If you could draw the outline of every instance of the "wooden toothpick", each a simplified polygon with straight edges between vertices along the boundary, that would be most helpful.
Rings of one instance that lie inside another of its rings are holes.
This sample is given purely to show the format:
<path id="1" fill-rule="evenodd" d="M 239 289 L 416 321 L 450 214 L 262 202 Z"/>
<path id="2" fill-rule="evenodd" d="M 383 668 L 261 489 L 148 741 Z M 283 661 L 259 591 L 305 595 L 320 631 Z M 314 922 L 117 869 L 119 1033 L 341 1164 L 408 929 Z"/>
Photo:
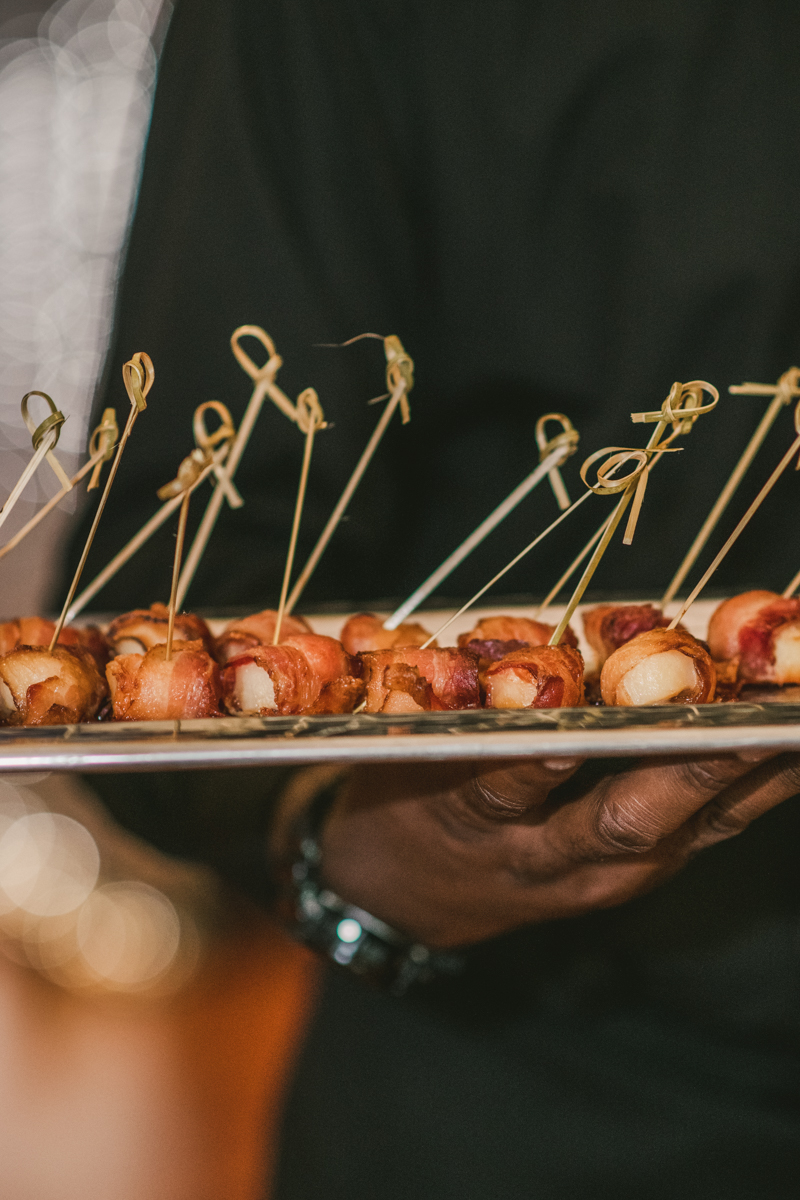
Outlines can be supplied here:
<path id="1" fill-rule="evenodd" d="M 623 543 L 630 544 L 638 518 L 651 467 L 651 459 L 679 449 L 670 445 L 677 437 L 690 432 L 699 416 L 715 409 L 720 396 L 716 388 L 704 381 L 693 381 L 687 384 L 675 383 L 659 411 L 631 414 L 633 423 L 655 423 L 655 429 L 644 451 L 616 450 L 597 471 L 598 484 L 590 485 L 586 478 L 586 470 L 607 451 L 590 456 L 581 468 L 581 477 L 590 488 L 600 494 L 623 492 L 601 536 L 562 616 L 550 640 L 550 645 L 558 645 L 617 527 L 630 504 L 632 509 Z M 637 458 L 640 464 L 622 479 L 615 474 L 618 468 Z M 711 403 L 702 404 L 702 394 L 705 390 L 712 396 Z M 671 424 L 672 432 L 664 439 L 663 434 Z"/>
<path id="2" fill-rule="evenodd" d="M 49 646 L 50 653 L 57 643 L 86 562 L 127 442 L 139 414 L 147 408 L 146 398 L 152 386 L 154 375 L 152 360 L 145 352 L 138 352 L 122 368 L 123 379 L 131 405 L 131 409 L 121 438 L 79 562 Z"/>
<path id="3" fill-rule="evenodd" d="M 34 453 L 2 507 L 0 511 L 0 527 L 4 524 L 31 479 L 44 459 L 48 461 L 62 485 L 63 490 L 70 491 L 73 485 L 61 466 L 53 451 L 59 439 L 60 430 L 66 418 L 58 409 L 50 396 L 40 391 L 31 391 L 24 396 L 21 402 L 22 417 L 31 435 Z M 39 397 L 45 400 L 51 412 L 38 426 L 30 416 L 28 402 L 33 397 Z"/>
<path id="4" fill-rule="evenodd" d="M 749 468 L 781 410 L 789 404 L 793 397 L 800 396 L 800 368 L 793 367 L 780 377 L 776 385 L 766 385 L 751 383 L 730 386 L 728 390 L 730 394 L 745 395 L 772 396 L 771 401 L 753 435 L 674 576 L 662 599 L 662 607 L 670 602 L 675 596 L 708 540 Z"/>
<path id="5" fill-rule="evenodd" d="M 180 510 L 173 564 L 165 655 L 165 662 L 171 660 L 179 580 L 191 494 L 214 467 L 213 446 L 219 439 L 205 436 L 205 446 L 198 445 L 180 464 L 175 479 L 158 490 L 158 498 L 168 502 L 176 500 L 180 502 Z M 225 408 L 213 400 L 195 411 L 195 435 L 199 424 L 205 429 L 202 410 L 211 407 L 218 411 Z M 233 428 L 229 413 L 225 410 L 232 438 Z"/>
<path id="6" fill-rule="evenodd" d="M 198 406 L 193 417 L 193 427 L 196 446 L 203 467 L 190 486 L 193 492 L 207 478 L 214 474 L 218 480 L 235 435 L 235 430 L 229 410 L 218 401 L 208 401 Z M 183 492 L 181 488 L 176 492 L 170 492 L 170 497 L 154 515 L 106 566 L 73 602 L 67 615 L 67 621 L 71 622 L 102 589 L 119 570 L 139 550 L 182 504 Z M 229 503 L 233 507 L 240 507 L 243 502 L 231 480 L 224 478 L 221 483 L 222 488 L 230 491 Z M 213 434 L 208 433 L 205 422 L 205 413 L 213 410 L 220 418 L 220 424 Z"/>
<path id="7" fill-rule="evenodd" d="M 77 484 L 91 471 L 92 475 L 87 491 L 97 486 L 97 479 L 103 463 L 109 460 L 113 453 L 118 435 L 118 430 L 114 408 L 109 408 L 104 411 L 102 422 L 93 432 L 89 445 L 90 458 L 69 481 L 70 487 L 63 487 L 44 505 L 33 516 L 0 550 L 0 559 L 12 551 L 27 537 Z"/>
<path id="8" fill-rule="evenodd" d="M 678 395 L 676 388 L 685 392 L 684 402 L 680 408 L 681 418 L 680 422 L 673 422 L 673 431 L 675 436 L 689 433 L 699 416 L 715 407 L 719 394 L 709 385 L 697 381 L 686 385 L 675 384 L 658 414 L 659 418 L 668 406 L 671 411 L 673 399 Z M 534 615 L 538 616 L 555 598 L 566 585 L 597 542 L 602 537 L 613 514 L 612 512 L 601 524 L 578 555 L 538 607 Z M 648 469 L 648 477 L 660 461 L 666 450 L 661 450 L 652 455 Z M 717 398 L 709 405 L 703 406 L 701 392 L 703 388 L 709 389 L 711 396 Z M 646 417 L 649 421 L 656 417 L 655 413 L 631 415 L 635 423 L 641 423 Z"/>
<path id="9" fill-rule="evenodd" d="M 286 606 L 286 600 L 299 530 L 314 440 L 316 432 L 326 427 L 324 416 L 316 391 L 312 388 L 308 388 L 298 397 L 297 408 L 297 423 L 306 436 L 302 465 L 293 522 L 275 625 L 273 646 L 279 643 L 282 622 Z"/>
<path id="10" fill-rule="evenodd" d="M 697 598 L 764 500 L 791 462 L 794 456 L 799 455 L 796 469 L 800 470 L 800 403 L 797 403 L 794 415 L 794 423 L 797 436 L 777 466 L 759 492 L 733 531 L 698 583 L 684 602 L 679 611 L 669 625 L 669 629 L 674 629 Z"/>
<path id="11" fill-rule="evenodd" d="M 244 325 L 237 328 L 231 336 L 231 346 L 234 356 L 255 385 L 226 462 L 224 475 L 225 481 L 232 482 L 266 397 L 270 398 L 285 416 L 297 424 L 298 417 L 295 405 L 275 382 L 275 377 L 283 362 L 271 338 L 260 326 Z M 178 587 L 178 605 L 182 606 L 226 497 L 226 487 L 220 475 L 217 484 L 207 506 L 184 565 Z M 269 357 L 262 367 L 258 367 L 240 344 L 243 337 L 255 337 L 267 351 Z"/>
<path id="12" fill-rule="evenodd" d="M 565 512 L 571 505 L 559 469 L 577 449 L 579 435 L 567 417 L 559 413 L 549 413 L 539 419 L 536 426 L 536 436 L 540 454 L 540 463 L 440 566 L 395 611 L 384 623 L 384 629 L 395 630 L 502 521 L 538 484 L 546 475 L 549 479 L 560 508 Z M 549 440 L 546 435 L 546 422 L 557 420 L 562 426 L 562 432 Z"/>
<path id="13" fill-rule="evenodd" d="M 410 417 L 408 396 L 413 385 L 414 364 L 397 337 L 392 335 L 382 339 L 386 358 L 386 381 L 389 391 L 388 402 L 326 525 L 302 570 L 286 602 L 286 614 L 291 613 L 341 520 L 398 406 L 401 410 L 402 424 L 408 424 Z"/>

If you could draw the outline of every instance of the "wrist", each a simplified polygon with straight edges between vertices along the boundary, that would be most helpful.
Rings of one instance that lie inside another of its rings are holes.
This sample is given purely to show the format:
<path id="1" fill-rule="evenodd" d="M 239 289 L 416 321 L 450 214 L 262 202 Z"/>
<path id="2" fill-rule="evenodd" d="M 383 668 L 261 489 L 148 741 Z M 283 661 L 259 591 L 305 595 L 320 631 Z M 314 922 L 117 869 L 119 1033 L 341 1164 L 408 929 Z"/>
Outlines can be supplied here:
<path id="1" fill-rule="evenodd" d="M 341 775 L 317 780 L 316 790 L 303 803 L 298 795 L 287 797 L 273 836 L 273 848 L 282 847 L 279 875 L 282 885 L 281 914 L 290 933 L 337 965 L 395 994 L 403 994 L 413 984 L 426 982 L 437 975 L 458 973 L 463 965 L 461 955 L 432 949 L 342 896 L 331 886 L 326 873 L 323 832 L 326 821 L 337 800 L 343 781 Z"/>

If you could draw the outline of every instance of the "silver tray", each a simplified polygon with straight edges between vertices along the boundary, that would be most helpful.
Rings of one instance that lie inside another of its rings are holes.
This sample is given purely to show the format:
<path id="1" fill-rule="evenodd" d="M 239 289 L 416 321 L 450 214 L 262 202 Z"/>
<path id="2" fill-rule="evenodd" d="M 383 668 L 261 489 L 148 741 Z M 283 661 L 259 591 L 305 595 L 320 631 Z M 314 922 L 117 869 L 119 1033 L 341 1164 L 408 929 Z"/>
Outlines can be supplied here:
<path id="1" fill-rule="evenodd" d="M 752 691 L 744 702 L 690 706 L 667 706 L 638 709 L 590 708 L 527 710 L 487 710 L 394 715 L 378 714 L 252 718 L 225 718 L 171 722 L 104 723 L 57 727 L 0 729 L 0 772 L 45 770 L 91 772 L 170 770 L 304 764 L 474 759 L 509 759 L 530 756 L 630 757 L 643 755 L 712 752 L 758 747 L 800 751 L 800 688 Z M 712 603 L 692 609 L 691 630 L 702 637 Z M 318 632 L 337 632 L 343 618 L 310 618 Z M 427 613 L 422 620 L 435 629 L 441 614 Z M 468 629 L 480 613 L 476 612 L 460 623 Z"/>

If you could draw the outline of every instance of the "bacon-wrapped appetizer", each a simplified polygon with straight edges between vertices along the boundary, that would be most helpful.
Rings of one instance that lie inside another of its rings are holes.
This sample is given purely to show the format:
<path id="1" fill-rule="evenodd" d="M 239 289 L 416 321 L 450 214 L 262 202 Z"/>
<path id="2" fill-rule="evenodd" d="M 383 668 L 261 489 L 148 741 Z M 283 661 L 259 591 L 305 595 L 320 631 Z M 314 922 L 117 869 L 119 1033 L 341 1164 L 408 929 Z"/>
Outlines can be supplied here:
<path id="1" fill-rule="evenodd" d="M 18 646 L 0 657 L 0 721 L 5 724 L 30 726 L 72 724 L 90 721 L 96 716 L 107 693 L 105 684 L 92 654 L 80 645 L 68 647 L 59 644 L 52 650 L 34 646 Z"/>
<path id="2" fill-rule="evenodd" d="M 305 633 L 288 637 L 278 645 L 257 645 L 227 662 L 222 673 L 225 708 L 229 713 L 248 715 L 286 715 L 310 713 L 350 713 L 361 700 L 364 688 L 358 661 L 351 657 L 337 640 L 327 636 Z"/>
<path id="3" fill-rule="evenodd" d="M 708 643 L 713 659 L 721 661 L 738 660 L 738 679 L 747 683 L 792 684 L 800 683 L 800 598 L 787 598 L 770 591 L 755 590 L 741 594 L 721 603 L 712 615 L 708 630 Z"/>
<path id="4" fill-rule="evenodd" d="M 259 645 L 271 645 L 274 638 L 277 610 L 268 609 L 255 614 L 232 620 L 216 640 L 216 654 L 219 662 L 224 663 L 242 655 Z M 310 625 L 302 617 L 284 615 L 281 625 L 281 640 L 292 636 L 314 633 Z"/>
<path id="5" fill-rule="evenodd" d="M 714 698 L 716 685 L 716 671 L 710 655 L 702 644 L 685 631 L 656 628 L 636 636 L 611 654 L 603 667 L 600 682 L 603 701 L 608 706 L 646 706 L 670 704 L 695 704 L 711 702 Z"/>
<path id="6" fill-rule="evenodd" d="M 383 619 L 372 613 L 360 613 L 349 618 L 345 623 L 340 633 L 341 642 L 348 653 L 353 654 L 392 649 L 407 646 L 422 646 L 430 637 L 430 633 L 422 626 L 414 622 L 401 624 L 394 630 L 383 629 Z"/>
<path id="7" fill-rule="evenodd" d="M 30 646 L 34 647 L 49 646 L 55 629 L 55 622 L 41 617 L 24 617 L 0 623 L 0 656 L 19 646 Z M 80 646 L 89 651 L 102 671 L 109 656 L 109 649 L 105 638 L 96 626 L 79 627 L 64 626 L 59 637 L 58 644 L 72 647 Z"/>
<path id="8" fill-rule="evenodd" d="M 585 703 L 583 682 L 584 670 L 583 658 L 579 650 L 570 645 L 561 644 L 557 646 L 542 645 L 513 650 L 489 666 L 482 677 L 486 695 L 486 707 L 499 708 L 544 708 L 581 706 Z"/>
<path id="9" fill-rule="evenodd" d="M 482 618 L 469 632 L 458 636 L 458 646 L 472 650 L 479 657 L 482 672 L 490 663 L 498 661 L 511 652 L 530 646 L 542 646 L 547 644 L 554 631 L 554 626 L 521 616 L 500 615 Z M 573 630 L 567 627 L 562 643 L 577 648 L 578 642 Z"/>
<path id="10" fill-rule="evenodd" d="M 657 628 L 665 628 L 670 622 L 660 609 L 650 604 L 637 605 L 602 605 L 584 612 L 583 617 L 584 630 L 587 641 L 597 656 L 598 671 L 613 652 L 639 634 Z"/>
<path id="11" fill-rule="evenodd" d="M 119 616 L 109 625 L 106 635 L 113 655 L 143 654 L 158 645 L 166 643 L 170 610 L 163 604 L 156 602 L 147 609 L 136 609 Z M 174 637 L 185 642 L 201 641 L 205 650 L 213 653 L 214 640 L 206 623 L 197 615 L 189 613 L 176 613 L 174 625 Z"/>
<path id="12" fill-rule="evenodd" d="M 156 644 L 144 653 L 121 654 L 111 660 L 106 669 L 115 720 L 176 720 L 219 716 L 221 712 L 221 684 L 218 666 L 204 647 L 202 639 L 173 642 L 170 660 L 166 660 L 166 644 Z"/>
<path id="13" fill-rule="evenodd" d="M 452 648 L 441 649 L 433 647 L 423 650 L 412 645 L 391 650 L 372 651 L 361 655 L 366 686 L 365 711 L 394 713 L 438 710 L 471 709 L 480 707 L 480 694 L 478 678 L 478 660 L 471 651 Z"/>

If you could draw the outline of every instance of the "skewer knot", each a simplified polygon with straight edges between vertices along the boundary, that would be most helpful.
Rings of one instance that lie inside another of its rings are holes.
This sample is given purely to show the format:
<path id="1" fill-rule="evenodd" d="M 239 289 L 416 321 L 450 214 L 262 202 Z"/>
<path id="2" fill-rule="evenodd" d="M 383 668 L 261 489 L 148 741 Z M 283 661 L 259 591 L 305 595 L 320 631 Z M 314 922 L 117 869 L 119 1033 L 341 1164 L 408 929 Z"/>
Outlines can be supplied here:
<path id="1" fill-rule="evenodd" d="M 563 446 L 568 449 L 566 457 L 570 456 L 577 451 L 580 435 L 566 415 L 556 412 L 551 412 L 540 417 L 536 422 L 535 431 L 536 442 L 539 449 L 539 461 L 541 462 L 555 450 Z M 561 424 L 563 431 L 548 439 L 545 424 L 550 421 L 555 421 Z"/>
<path id="2" fill-rule="evenodd" d="M 232 448 L 236 432 L 230 412 L 222 402 L 212 400 L 205 402 L 198 406 L 194 413 L 193 424 L 194 435 L 198 448 L 207 454 L 207 465 L 212 465 L 213 473 L 221 486 L 231 508 L 237 509 L 243 506 L 244 501 L 223 466 Z M 212 434 L 208 432 L 205 420 L 205 413 L 210 410 L 216 412 L 220 419 L 220 424 Z"/>
<path id="3" fill-rule="evenodd" d="M 152 361 L 146 352 L 138 352 L 122 366 L 123 381 L 132 406 L 139 412 L 143 411 L 147 408 L 146 398 L 154 381 L 154 370 Z"/>
<path id="4" fill-rule="evenodd" d="M 110 407 L 104 410 L 102 420 L 92 433 L 89 443 L 89 451 L 90 459 L 97 459 L 86 491 L 97 489 L 103 464 L 112 458 L 119 436 L 119 432 L 115 409 Z"/>
<path id="5" fill-rule="evenodd" d="M 50 396 L 42 391 L 34 390 L 29 392 L 22 398 L 21 405 L 22 417 L 32 437 L 33 450 L 38 450 L 41 444 L 48 433 L 54 432 L 55 434 L 51 449 L 57 444 L 60 434 L 60 430 L 66 419 L 63 413 L 58 409 Z M 37 396 L 45 400 L 50 410 L 49 414 L 40 424 L 35 425 L 29 413 L 28 402 L 32 396 Z"/>
<path id="6" fill-rule="evenodd" d="M 307 435 L 314 429 L 314 431 L 326 428 L 327 424 L 324 419 L 324 414 L 317 393 L 314 388 L 308 387 L 300 394 L 297 401 L 297 424 L 301 431 Z"/>
<path id="7" fill-rule="evenodd" d="M 659 410 L 631 414 L 632 423 L 653 423 L 662 422 L 673 425 L 673 431 L 667 441 L 671 441 L 678 436 L 688 434 L 699 416 L 713 410 L 719 402 L 719 392 L 714 386 L 706 381 L 696 380 L 685 384 L 678 382 L 673 383 L 669 393 Z M 709 403 L 703 404 L 703 392 L 707 392 L 712 398 Z"/>
<path id="8" fill-rule="evenodd" d="M 165 501 L 178 496 L 190 490 L 199 480 L 203 472 L 210 464 L 210 454 L 198 447 L 183 459 L 179 466 L 175 479 L 160 488 L 157 493 L 158 499 Z"/>
<path id="9" fill-rule="evenodd" d="M 384 349 L 387 363 L 386 380 L 391 395 L 402 382 L 405 386 L 400 402 L 402 424 L 407 424 L 410 420 L 410 410 L 408 402 L 408 394 L 414 385 L 414 362 L 405 350 L 397 335 L 388 335 L 384 340 Z"/>

